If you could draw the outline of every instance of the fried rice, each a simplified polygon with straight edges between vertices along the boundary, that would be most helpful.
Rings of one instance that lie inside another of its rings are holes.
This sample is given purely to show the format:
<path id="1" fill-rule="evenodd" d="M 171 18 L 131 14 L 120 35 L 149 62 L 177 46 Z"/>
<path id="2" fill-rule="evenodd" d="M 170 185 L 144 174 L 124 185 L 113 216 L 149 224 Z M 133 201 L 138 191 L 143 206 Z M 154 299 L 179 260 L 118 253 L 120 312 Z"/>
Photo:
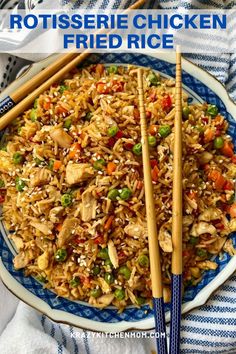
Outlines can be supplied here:
<path id="1" fill-rule="evenodd" d="M 14 260 L 15 269 L 24 269 L 26 276 L 33 276 L 59 296 L 86 301 L 100 309 L 112 304 L 122 311 L 129 303 L 138 306 L 151 302 L 151 284 L 148 251 L 148 238 L 146 224 L 138 102 L 137 81 L 135 67 L 110 66 L 105 68 L 101 63 L 70 72 L 60 83 L 56 83 L 39 96 L 32 107 L 17 118 L 7 130 L 1 143 L 0 160 L 0 201 L 2 205 L 2 217 L 18 252 Z M 227 133 L 228 123 L 213 104 L 188 104 L 188 96 L 183 92 L 183 191 L 184 195 L 183 226 L 183 245 L 184 287 L 200 283 L 204 271 L 218 268 L 213 258 L 223 252 L 236 253 L 229 236 L 236 228 L 236 205 L 234 201 L 234 179 L 236 175 L 236 159 L 231 138 Z M 174 80 L 163 78 L 147 68 L 144 73 L 145 107 L 149 130 L 149 138 L 156 216 L 161 253 L 165 303 L 170 301 L 171 263 L 172 246 L 171 237 L 174 116 L 175 111 L 174 104 L 175 84 Z"/>

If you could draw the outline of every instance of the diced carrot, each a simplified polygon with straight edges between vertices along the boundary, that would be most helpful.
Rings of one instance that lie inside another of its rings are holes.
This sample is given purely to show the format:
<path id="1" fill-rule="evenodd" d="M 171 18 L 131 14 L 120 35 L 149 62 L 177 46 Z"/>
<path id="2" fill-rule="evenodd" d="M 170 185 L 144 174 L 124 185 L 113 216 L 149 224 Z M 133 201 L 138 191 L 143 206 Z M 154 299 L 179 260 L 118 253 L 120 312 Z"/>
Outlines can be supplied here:
<path id="1" fill-rule="evenodd" d="M 112 214 L 111 216 L 109 216 L 104 226 L 104 230 L 108 231 L 110 228 L 111 228 L 114 217 Z"/>
<path id="2" fill-rule="evenodd" d="M 119 82 L 115 80 L 113 81 L 112 82 L 112 91 L 115 92 L 123 92 L 124 88 L 124 84 L 123 82 Z"/>
<path id="3" fill-rule="evenodd" d="M 226 182 L 226 180 L 223 176 L 220 171 L 215 170 L 211 170 L 208 175 L 208 179 L 212 180 L 214 182 L 214 186 L 216 190 L 222 190 Z"/>
<path id="4" fill-rule="evenodd" d="M 150 119 L 152 115 L 151 111 L 146 110 L 146 119 Z"/>
<path id="5" fill-rule="evenodd" d="M 53 170 L 59 170 L 62 165 L 62 162 L 59 160 L 55 160 L 53 166 Z"/>
<path id="6" fill-rule="evenodd" d="M 212 129 L 208 128 L 204 133 L 204 142 L 207 143 L 213 140 L 215 135 L 214 131 Z"/>
<path id="7" fill-rule="evenodd" d="M 136 189 L 137 188 L 139 190 L 141 190 L 143 187 L 143 182 L 139 180 L 137 183 Z"/>
<path id="8" fill-rule="evenodd" d="M 232 163 L 236 164 L 236 155 L 233 155 L 231 159 Z"/>
<path id="9" fill-rule="evenodd" d="M 192 200 L 196 199 L 197 195 L 197 192 L 196 191 L 192 191 L 192 190 L 188 193 L 188 197 Z"/>
<path id="10" fill-rule="evenodd" d="M 157 166 L 153 166 L 155 167 L 151 170 L 151 173 L 152 181 L 157 182 L 158 180 L 158 178 L 159 170 Z"/>
<path id="11" fill-rule="evenodd" d="M 0 194 L 0 204 L 4 202 L 5 200 L 5 196 Z"/>
<path id="12" fill-rule="evenodd" d="M 61 106 L 61 105 L 57 105 L 59 106 L 56 106 L 55 111 L 56 114 L 59 114 L 68 113 L 68 110 L 64 107 Z"/>
<path id="13" fill-rule="evenodd" d="M 51 105 L 51 101 L 49 100 L 46 101 L 46 99 L 43 103 L 43 107 L 45 110 L 49 110 Z"/>
<path id="14" fill-rule="evenodd" d="M 164 111 L 169 112 L 172 106 L 172 100 L 170 96 L 171 95 L 168 95 L 164 97 L 161 102 L 162 108 Z"/>
<path id="15" fill-rule="evenodd" d="M 229 211 L 230 216 L 233 218 L 235 218 L 236 216 L 236 203 L 233 203 L 230 208 Z"/>
<path id="16" fill-rule="evenodd" d="M 96 86 L 97 92 L 100 94 L 108 94 L 110 91 L 110 87 L 108 87 L 106 83 L 100 82 L 98 82 Z"/>
<path id="17" fill-rule="evenodd" d="M 154 136 L 155 135 L 157 134 L 158 130 L 158 126 L 156 125 L 150 125 L 149 129 L 149 133 Z"/>
<path id="18" fill-rule="evenodd" d="M 113 162 L 109 162 L 107 165 L 107 171 L 108 175 L 111 175 L 116 169 L 117 165 Z"/>
<path id="19" fill-rule="evenodd" d="M 153 167 L 158 166 L 158 163 L 156 159 L 152 159 L 150 160 L 151 168 L 155 168 Z"/>
<path id="20" fill-rule="evenodd" d="M 104 239 L 103 235 L 101 235 L 97 236 L 97 237 L 93 239 L 93 242 L 96 244 L 103 244 L 104 243 Z"/>
<path id="21" fill-rule="evenodd" d="M 77 154 L 81 151 L 81 145 L 78 143 L 74 143 L 71 147 L 69 154 L 69 158 L 71 159 L 75 158 Z"/>
<path id="22" fill-rule="evenodd" d="M 103 74 L 104 70 L 104 65 L 102 64 L 97 64 L 96 67 L 95 71 L 97 75 L 98 74 L 101 76 Z"/>
<path id="23" fill-rule="evenodd" d="M 233 146 L 231 142 L 226 141 L 225 140 L 224 145 L 221 150 L 221 152 L 222 152 L 224 156 L 228 157 L 232 157 L 234 154 L 233 150 Z"/>
<path id="24" fill-rule="evenodd" d="M 234 184 L 230 181 L 226 181 L 226 182 L 223 188 L 225 190 L 234 190 Z"/>
<path id="25" fill-rule="evenodd" d="M 139 120 L 140 118 L 140 113 L 138 109 L 139 108 L 134 108 L 133 113 L 134 118 L 135 120 Z"/>
<path id="26" fill-rule="evenodd" d="M 59 233 L 60 232 L 62 228 L 63 224 L 61 223 L 59 224 L 57 224 L 56 229 Z"/>

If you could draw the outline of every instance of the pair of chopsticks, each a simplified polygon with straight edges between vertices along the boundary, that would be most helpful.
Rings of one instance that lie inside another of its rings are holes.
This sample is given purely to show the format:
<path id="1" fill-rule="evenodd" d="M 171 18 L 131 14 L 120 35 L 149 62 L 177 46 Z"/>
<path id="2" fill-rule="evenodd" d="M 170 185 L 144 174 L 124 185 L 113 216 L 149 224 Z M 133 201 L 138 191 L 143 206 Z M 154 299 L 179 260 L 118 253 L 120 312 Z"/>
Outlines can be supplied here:
<path id="1" fill-rule="evenodd" d="M 91 52 L 90 50 L 86 50 L 82 53 L 78 55 L 75 51 L 65 54 L 61 55 L 57 60 L 37 74 L 33 78 L 26 82 L 9 96 L 4 98 L 0 103 L 0 111 L 7 112 L 0 119 L 0 131 L 6 127 L 9 124 L 19 115 L 31 105 L 37 97 L 50 87 L 53 83 L 60 81 L 64 76 L 66 74 L 79 64 L 86 59 Z M 138 0 L 125 11 L 134 10 L 139 8 L 145 4 L 146 0 Z"/>
<path id="2" fill-rule="evenodd" d="M 174 150 L 173 183 L 172 232 L 173 253 L 172 256 L 172 287 L 170 337 L 170 354 L 178 354 L 180 346 L 180 329 L 182 293 L 182 95 L 181 72 L 181 55 L 178 47 L 176 55 L 176 70 L 175 115 Z M 143 78 L 143 72 L 141 68 L 138 69 L 138 86 L 142 148 L 143 167 L 144 175 L 145 196 L 147 223 L 149 245 L 150 267 L 152 287 L 155 327 L 157 334 L 157 346 L 158 354 L 167 354 L 167 346 L 162 282 L 161 265 L 156 220 L 155 206 L 154 202 L 148 139 L 146 117 L 144 103 Z"/>

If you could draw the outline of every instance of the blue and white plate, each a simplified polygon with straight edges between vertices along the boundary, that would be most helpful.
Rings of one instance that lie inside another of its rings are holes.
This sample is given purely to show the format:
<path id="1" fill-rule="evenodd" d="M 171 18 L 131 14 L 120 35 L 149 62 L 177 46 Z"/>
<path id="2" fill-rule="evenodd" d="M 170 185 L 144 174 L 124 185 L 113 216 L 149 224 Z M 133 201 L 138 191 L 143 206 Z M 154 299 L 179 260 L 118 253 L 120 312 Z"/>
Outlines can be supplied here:
<path id="1" fill-rule="evenodd" d="M 7 232 L 2 222 L 0 224 L 0 276 L 7 287 L 22 300 L 38 310 L 44 313 L 53 320 L 92 330 L 115 332 L 134 328 L 147 330 L 154 327 L 153 311 L 147 306 L 141 308 L 129 307 L 120 315 L 113 306 L 102 310 L 92 307 L 85 302 L 68 300 L 58 296 L 50 290 L 43 289 L 41 284 L 31 277 L 24 277 L 23 271 L 14 269 L 13 262 L 15 251 L 13 244 L 7 239 Z M 227 119 L 229 123 L 229 133 L 236 145 L 236 105 L 232 102 L 223 86 L 209 74 L 183 58 L 183 82 L 184 88 L 188 94 L 190 102 L 201 102 L 206 101 L 217 106 L 219 110 Z M 209 297 L 236 269 L 236 255 L 232 258 L 225 253 L 222 258 L 217 257 L 218 269 L 205 272 L 201 282 L 195 287 L 189 288 L 185 293 L 182 313 L 186 313 L 192 309 L 205 303 Z M 115 63 L 125 65 L 130 64 L 139 66 L 150 67 L 167 77 L 175 77 L 175 54 L 158 54 L 154 56 L 150 56 L 139 54 L 115 54 L 91 55 L 85 63 Z M 56 59 L 55 55 L 41 62 L 33 65 L 20 77 L 16 80 L 0 95 L 0 99 L 9 94 L 28 80 L 44 67 Z M 169 321 L 169 306 L 166 304 L 166 320 Z M 236 233 L 231 236 L 236 246 Z"/>

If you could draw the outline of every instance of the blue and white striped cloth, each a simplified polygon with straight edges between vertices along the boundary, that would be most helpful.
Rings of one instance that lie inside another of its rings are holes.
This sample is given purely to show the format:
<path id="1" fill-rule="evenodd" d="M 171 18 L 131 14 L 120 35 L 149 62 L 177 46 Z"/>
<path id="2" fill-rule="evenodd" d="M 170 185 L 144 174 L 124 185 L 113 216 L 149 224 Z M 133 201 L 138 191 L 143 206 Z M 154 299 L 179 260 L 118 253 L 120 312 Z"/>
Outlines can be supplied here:
<path id="1" fill-rule="evenodd" d="M 112 353 L 133 354 L 151 353 L 155 348 L 155 342 L 151 339 L 139 339 L 95 338 L 87 331 L 79 330 L 69 326 L 57 324 L 20 302 L 14 317 L 0 337 L 0 354 L 7 354 L 17 353 L 22 354 L 52 354 L 57 353 L 70 354 L 95 354 L 99 353 L 108 354 Z M 181 336 L 181 354 L 199 354 L 212 353 L 216 354 L 231 353 L 236 354 L 236 274 L 215 293 L 205 305 L 184 316 L 182 321 Z M 236 100 L 236 53 L 232 54 L 212 55 L 195 55 L 187 54 L 187 58 L 208 71 L 222 82 L 233 99 Z M 173 9 L 179 6 L 189 8 L 236 8 L 235 0 L 211 0 L 161 1 L 151 0 L 146 3 L 146 8 L 162 8 Z M 92 8 L 96 3 L 96 7 L 117 8 L 130 6 L 133 1 L 129 0 L 79 0 L 77 1 L 67 1 L 68 5 L 83 8 Z M 1 88 L 8 84 L 10 76 L 2 73 Z M 0 71 L 4 66 L 9 56 L 0 56 Z M 43 7 L 42 1 L 28 0 L 25 5 L 30 7 L 40 2 Z M 9 1 L 1 0 L 0 7 L 9 5 Z"/>

